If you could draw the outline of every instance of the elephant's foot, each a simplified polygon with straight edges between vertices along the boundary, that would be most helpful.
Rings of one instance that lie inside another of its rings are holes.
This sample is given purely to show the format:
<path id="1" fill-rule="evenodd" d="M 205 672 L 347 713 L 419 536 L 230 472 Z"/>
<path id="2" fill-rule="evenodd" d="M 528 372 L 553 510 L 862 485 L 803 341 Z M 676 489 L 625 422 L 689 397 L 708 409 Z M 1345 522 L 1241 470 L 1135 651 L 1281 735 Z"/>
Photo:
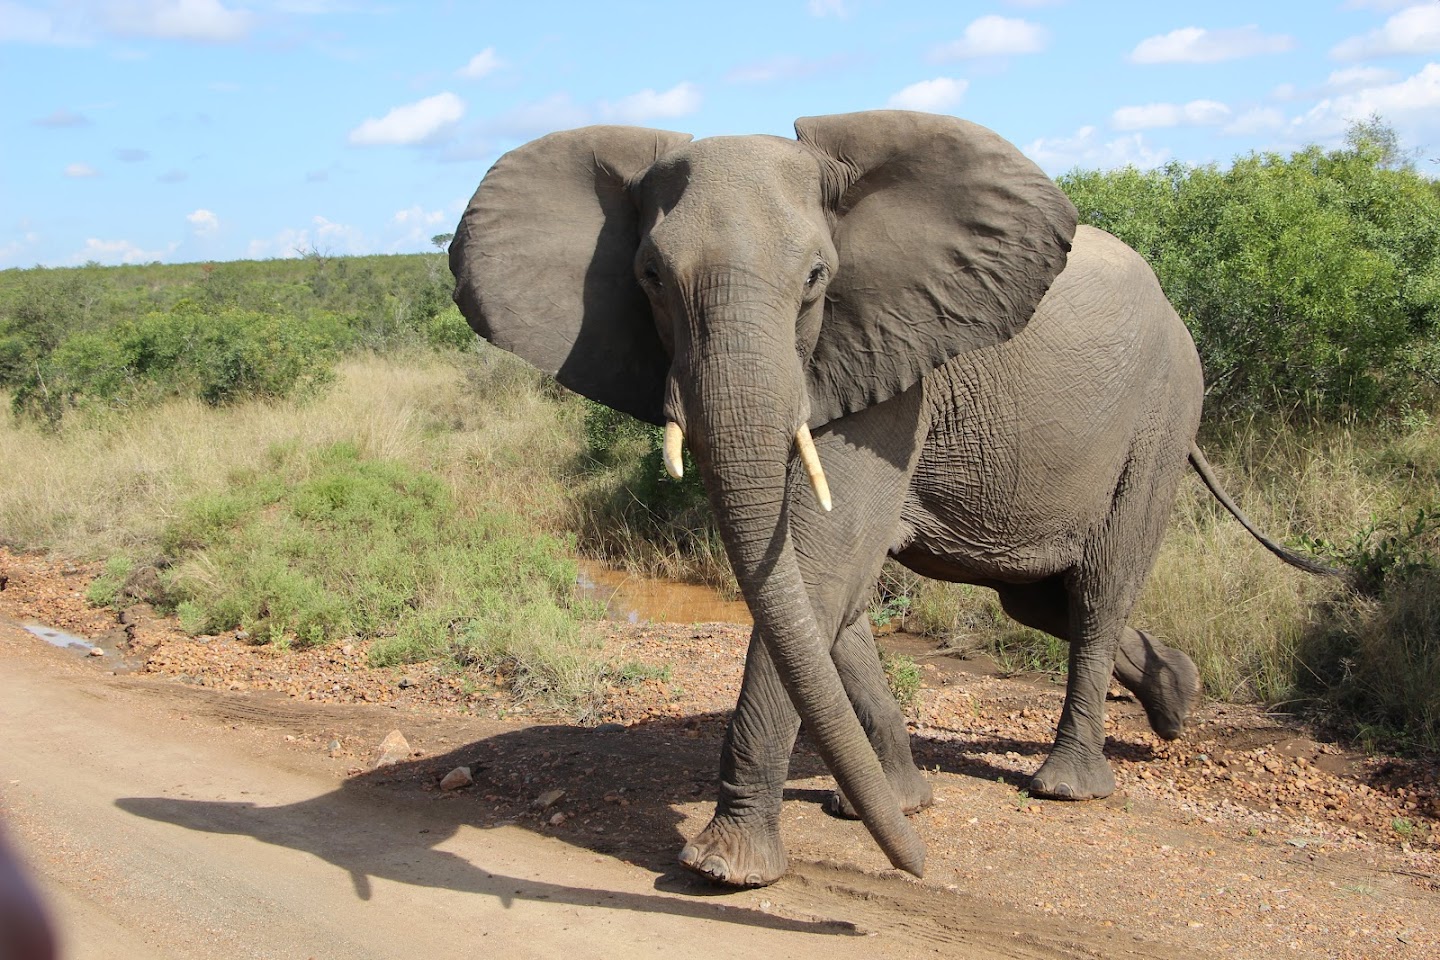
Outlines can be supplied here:
<path id="1" fill-rule="evenodd" d="M 1063 752 L 1056 749 L 1030 781 L 1029 791 L 1032 796 L 1050 799 L 1069 800 L 1091 800 L 1110 796 L 1115 790 L 1114 774 L 1103 755 L 1086 756 L 1077 752 Z"/>
<path id="2" fill-rule="evenodd" d="M 1199 703 L 1202 687 L 1198 670 L 1191 659 L 1181 651 L 1162 645 L 1144 632 L 1128 630 L 1118 649 L 1115 667 L 1116 678 L 1134 694 L 1145 710 L 1151 729 L 1163 739 L 1172 740 L 1180 736 L 1187 720 Z"/>
<path id="3" fill-rule="evenodd" d="M 699 835 L 682 849 L 678 859 L 681 865 L 720 884 L 744 888 L 764 886 L 777 881 L 786 871 L 787 858 L 778 830 L 778 824 L 761 825 L 739 822 L 716 816 Z"/>
<path id="4" fill-rule="evenodd" d="M 911 815 L 933 803 L 933 789 L 929 781 L 910 763 L 898 773 L 887 769 L 886 773 L 892 791 L 904 814 Z M 858 820 L 860 816 L 843 792 L 838 789 L 825 801 L 825 809 L 828 813 L 845 819 Z"/>

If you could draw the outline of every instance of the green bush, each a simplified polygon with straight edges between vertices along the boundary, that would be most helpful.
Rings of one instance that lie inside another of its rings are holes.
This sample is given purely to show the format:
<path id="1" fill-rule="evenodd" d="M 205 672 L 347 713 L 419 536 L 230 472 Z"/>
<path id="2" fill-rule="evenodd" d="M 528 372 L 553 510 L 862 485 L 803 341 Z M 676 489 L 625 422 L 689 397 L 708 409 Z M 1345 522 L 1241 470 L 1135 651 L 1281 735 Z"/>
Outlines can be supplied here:
<path id="1" fill-rule="evenodd" d="M 468 662 L 479 645 L 511 642 L 531 630 L 578 635 L 579 623 L 571 598 L 576 572 L 561 543 L 499 507 L 462 509 L 438 477 L 391 461 L 363 459 L 354 445 L 342 443 L 307 454 L 285 446 L 271 451 L 262 468 L 234 473 L 226 490 L 189 501 L 166 532 L 161 545 L 168 557 L 162 602 L 174 609 L 184 605 L 192 628 L 202 633 L 243 627 L 260 640 L 318 646 L 343 637 L 384 638 L 374 654 L 377 662 L 392 663 L 446 656 Z"/>
<path id="2" fill-rule="evenodd" d="M 12 402 L 16 411 L 56 423 L 72 410 L 91 408 L 114 409 L 150 404 L 172 396 L 196 396 L 214 406 L 246 399 L 277 399 L 310 391 L 333 379 L 333 364 L 347 335 L 344 324 L 332 316 L 293 317 L 228 308 L 209 314 L 191 301 L 183 301 L 170 310 L 119 323 L 108 329 L 71 334 L 47 355 L 34 361 L 15 389 Z"/>
<path id="3" fill-rule="evenodd" d="M 1229 169 L 1171 164 L 1157 171 L 1075 171 L 1059 179 L 1085 221 L 1110 232 L 1142 252 L 1152 264 L 1166 292 L 1194 336 L 1206 370 L 1209 410 L 1229 419 L 1296 409 L 1322 419 L 1349 419 L 1401 413 L 1425 401 L 1440 379 L 1440 189 L 1396 159 L 1392 132 L 1376 121 L 1353 126 L 1347 148 L 1329 151 L 1312 146 L 1291 155 L 1257 154 L 1237 159 Z"/>

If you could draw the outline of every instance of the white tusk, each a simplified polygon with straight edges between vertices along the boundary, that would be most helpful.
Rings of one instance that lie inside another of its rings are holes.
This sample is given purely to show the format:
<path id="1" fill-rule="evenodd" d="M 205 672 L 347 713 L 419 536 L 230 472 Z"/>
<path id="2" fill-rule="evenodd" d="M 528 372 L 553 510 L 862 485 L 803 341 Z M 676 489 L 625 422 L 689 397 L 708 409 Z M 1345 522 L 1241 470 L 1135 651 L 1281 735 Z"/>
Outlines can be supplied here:
<path id="1" fill-rule="evenodd" d="M 667 421 L 664 431 L 662 457 L 667 472 L 677 480 L 683 478 L 683 455 L 684 433 L 679 424 L 673 421 Z"/>
<path id="2" fill-rule="evenodd" d="M 800 456 L 817 499 L 823 510 L 829 512 L 832 508 L 831 494 L 815 447 L 807 424 L 802 423 L 798 429 L 795 438 Z"/>

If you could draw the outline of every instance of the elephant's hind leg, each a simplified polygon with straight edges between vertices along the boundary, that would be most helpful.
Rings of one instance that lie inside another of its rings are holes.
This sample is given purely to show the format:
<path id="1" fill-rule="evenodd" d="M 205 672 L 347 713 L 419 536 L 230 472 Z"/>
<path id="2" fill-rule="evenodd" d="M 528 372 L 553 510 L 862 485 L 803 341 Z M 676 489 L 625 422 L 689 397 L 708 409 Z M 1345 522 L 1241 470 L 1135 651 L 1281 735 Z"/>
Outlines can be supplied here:
<path id="1" fill-rule="evenodd" d="M 879 760 L 897 802 L 906 815 L 912 814 L 929 805 L 933 799 L 933 789 L 914 764 L 909 733 L 902 713 L 889 688 L 867 617 L 863 614 L 842 630 L 832 650 L 832 657 L 844 683 L 847 694 Z M 827 803 L 827 811 L 849 819 L 857 819 L 858 815 L 842 792 L 837 790 Z"/>
<path id="2" fill-rule="evenodd" d="M 1003 608 L 1018 621 L 1069 642 L 1070 650 L 1066 697 L 1055 741 L 1049 756 L 1028 786 L 1034 796 L 1056 799 L 1081 800 L 1108 797 L 1115 789 L 1114 776 L 1104 755 L 1104 705 L 1115 656 L 1116 641 L 1124 623 L 1076 601 L 1073 578 L 1054 577 L 1034 584 L 1006 586 L 998 589 Z"/>
<path id="3" fill-rule="evenodd" d="M 1193 661 L 1183 652 L 1161 644 L 1147 633 L 1127 627 L 1120 641 L 1114 667 L 1114 675 L 1124 687 L 1134 694 L 1145 710 L 1151 729 L 1163 739 L 1172 740 L 1180 736 L 1186 722 L 1198 704 L 1202 689 L 1199 673 Z"/>
<path id="4" fill-rule="evenodd" d="M 1121 634 L 1113 669 L 1114 678 L 1135 697 L 1145 710 L 1151 729 L 1163 739 L 1172 740 L 1179 737 L 1199 701 L 1202 689 L 1198 668 L 1184 652 L 1161 643 L 1145 632 L 1126 626 Z M 1073 637 L 1069 625 L 1068 597 L 1057 578 L 1033 584 L 1003 587 L 999 590 L 1002 606 L 1011 617 L 1024 625 L 1043 631 L 1069 643 Z"/>

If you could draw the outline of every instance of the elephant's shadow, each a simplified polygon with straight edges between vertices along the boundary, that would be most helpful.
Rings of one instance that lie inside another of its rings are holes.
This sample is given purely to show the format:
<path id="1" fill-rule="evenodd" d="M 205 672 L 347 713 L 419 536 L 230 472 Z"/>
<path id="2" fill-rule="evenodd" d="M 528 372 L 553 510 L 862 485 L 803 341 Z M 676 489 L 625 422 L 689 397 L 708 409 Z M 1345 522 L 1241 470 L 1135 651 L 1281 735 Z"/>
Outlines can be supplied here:
<path id="1" fill-rule="evenodd" d="M 793 921 L 757 911 L 712 907 L 695 898 L 724 892 L 676 868 L 676 856 L 687 836 L 704 823 L 685 824 L 698 802 L 706 815 L 715 794 L 715 766 L 729 713 L 711 713 L 644 723 L 611 732 L 581 726 L 537 725 L 486 737 L 441 754 L 384 767 L 349 778 L 336 790 L 293 804 L 265 807 L 250 803 L 155 797 L 121 798 L 116 805 L 129 813 L 193 830 L 240 835 L 310 853 L 348 872 L 361 899 L 369 899 L 371 878 L 492 895 L 504 901 L 531 899 L 590 906 L 665 912 L 785 929 L 846 933 L 845 924 Z M 657 890 L 692 895 L 681 899 L 569 887 L 490 872 L 455 853 L 437 849 L 466 826 L 482 829 L 521 827 L 655 872 Z M 974 752 L 1019 752 L 1040 759 L 1049 745 L 1015 740 L 932 741 L 916 737 L 916 758 L 927 766 L 991 781 L 1021 782 L 1014 773 L 975 759 Z M 825 775 L 824 764 L 802 737 L 791 763 L 792 781 Z M 474 784 L 453 792 L 441 791 L 438 781 L 459 765 L 471 768 Z M 785 799 L 821 803 L 829 791 L 807 786 L 787 788 Z"/>

